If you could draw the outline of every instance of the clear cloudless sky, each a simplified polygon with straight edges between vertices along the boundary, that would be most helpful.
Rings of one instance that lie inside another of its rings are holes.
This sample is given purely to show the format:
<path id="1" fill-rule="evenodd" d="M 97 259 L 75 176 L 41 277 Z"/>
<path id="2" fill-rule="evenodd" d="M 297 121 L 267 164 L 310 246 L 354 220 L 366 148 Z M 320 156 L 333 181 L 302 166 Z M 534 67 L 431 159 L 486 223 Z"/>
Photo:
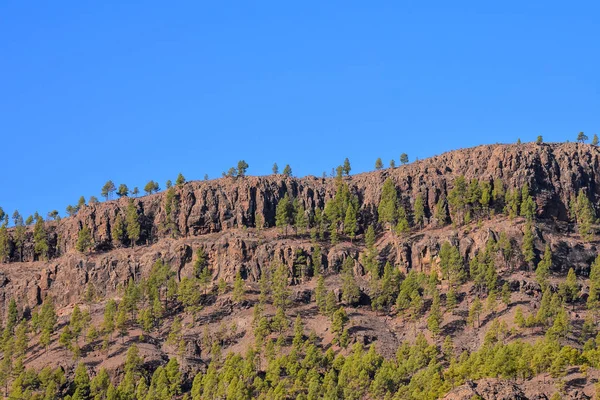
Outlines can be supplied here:
<path id="1" fill-rule="evenodd" d="M 44 216 L 53 208 L 63 212 L 81 196 L 99 195 L 101 186 L 109 179 L 141 188 L 152 178 L 163 187 L 181 171 L 188 179 L 216 178 L 242 158 L 250 164 L 248 174 L 269 174 L 273 163 L 292 165 L 294 175 L 320 175 L 350 157 L 353 173 L 371 170 L 378 156 L 387 164 L 405 151 L 411 160 L 484 143 L 531 141 L 540 133 L 546 141 L 574 140 L 580 130 L 591 136 L 600 132 L 600 3 L 596 1 L 457 1 L 374 1 L 291 2 L 287 1 L 82 1 L 36 2 L 6 0 L 0 1 L 0 136 L 1 140 L 0 205 L 11 214 L 17 207 L 25 217 L 37 210 Z"/>

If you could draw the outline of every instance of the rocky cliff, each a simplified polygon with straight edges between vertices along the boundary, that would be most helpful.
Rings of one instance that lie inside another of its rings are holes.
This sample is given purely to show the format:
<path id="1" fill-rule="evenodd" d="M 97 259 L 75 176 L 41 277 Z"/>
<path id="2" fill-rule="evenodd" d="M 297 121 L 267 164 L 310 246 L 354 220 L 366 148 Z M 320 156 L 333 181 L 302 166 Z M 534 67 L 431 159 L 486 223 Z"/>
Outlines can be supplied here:
<path id="1" fill-rule="evenodd" d="M 291 266 L 300 253 L 310 262 L 313 246 L 306 234 L 291 240 L 269 230 L 259 231 L 255 228 L 258 220 L 264 221 L 263 228 L 274 227 L 277 202 L 287 193 L 301 202 L 309 214 L 321 208 L 335 195 L 337 184 L 334 178 L 295 178 L 273 175 L 264 177 L 226 178 L 210 181 L 196 181 L 174 188 L 174 207 L 168 207 L 165 192 L 134 199 L 141 225 L 141 236 L 136 246 L 115 246 L 110 230 L 119 214 L 124 219 L 130 199 L 126 198 L 85 206 L 74 216 L 46 224 L 52 250 L 50 261 L 37 261 L 33 249 L 33 228 L 28 228 L 22 263 L 14 247 L 8 264 L 2 265 L 0 279 L 1 307 L 11 297 L 28 300 L 23 303 L 31 307 L 39 303 L 44 294 L 50 290 L 62 305 L 77 299 L 89 281 L 101 292 L 110 293 L 131 277 L 136 278 L 145 274 L 158 257 L 165 259 L 182 274 L 190 274 L 195 249 L 201 245 L 209 254 L 214 278 L 231 280 L 239 270 L 248 280 L 257 280 L 263 267 L 274 260 L 281 260 Z M 403 202 L 411 205 L 419 192 L 425 200 L 426 227 L 441 196 L 447 196 L 456 177 L 475 178 L 479 181 L 501 179 L 508 189 L 529 185 L 537 204 L 538 224 L 536 229 L 537 245 L 541 250 L 544 242 L 551 243 L 563 266 L 574 266 L 583 274 L 595 252 L 594 247 L 578 243 L 569 243 L 563 236 L 570 229 L 568 224 L 545 226 L 543 221 L 568 221 L 567 209 L 570 198 L 583 188 L 595 205 L 600 198 L 599 149 L 591 144 L 552 144 L 490 145 L 454 151 L 396 168 L 360 174 L 343 178 L 360 203 L 358 222 L 360 229 L 377 220 L 377 209 L 384 180 L 392 178 Z M 440 243 L 447 240 L 457 244 L 467 259 L 492 235 L 496 237 L 502 228 L 496 221 L 472 230 L 425 231 L 402 238 L 389 235 L 380 238 L 378 245 L 404 271 L 412 269 L 427 271 L 435 264 Z M 359 257 L 360 245 L 344 243 L 335 246 L 324 245 L 323 268 L 337 269 L 345 256 L 356 258 L 357 272 L 362 272 Z M 80 254 L 75 249 L 79 230 L 87 225 L 93 237 L 94 249 L 91 254 Z M 505 224 L 517 244 L 523 228 L 518 224 Z"/>
<path id="2" fill-rule="evenodd" d="M 440 196 L 446 196 L 455 178 L 463 174 L 467 180 L 475 178 L 481 181 L 501 179 L 508 189 L 521 187 L 528 183 L 537 202 L 538 217 L 566 221 L 569 199 L 583 189 L 596 205 L 600 199 L 599 147 L 583 144 L 552 144 L 490 145 L 454 151 L 396 168 L 360 174 L 344 178 L 352 193 L 358 196 L 360 204 L 359 226 L 363 227 L 376 220 L 376 211 L 384 181 L 389 177 L 393 180 L 403 201 L 413 203 L 417 194 L 421 193 L 425 201 L 426 216 L 430 217 Z M 192 181 L 174 189 L 177 206 L 168 216 L 165 192 L 134 199 L 142 226 L 142 234 L 139 243 L 154 243 L 166 237 L 192 237 L 244 227 L 255 227 L 257 218 L 261 219 L 266 227 L 275 226 L 275 211 L 277 203 L 287 193 L 298 200 L 310 214 L 323 206 L 335 195 L 336 184 L 333 178 L 286 178 L 282 174 L 262 177 L 226 178 L 209 181 Z M 119 214 L 124 218 L 129 198 L 85 206 L 73 217 L 63 219 L 59 222 L 47 222 L 54 256 L 74 251 L 78 232 L 84 224 L 90 228 L 96 250 L 103 251 L 112 249 L 111 227 Z M 29 230 L 22 260 L 34 261 L 33 233 Z M 174 232 L 165 228 L 172 220 L 176 228 Z M 14 250 L 9 260 L 17 261 L 19 255 Z"/>

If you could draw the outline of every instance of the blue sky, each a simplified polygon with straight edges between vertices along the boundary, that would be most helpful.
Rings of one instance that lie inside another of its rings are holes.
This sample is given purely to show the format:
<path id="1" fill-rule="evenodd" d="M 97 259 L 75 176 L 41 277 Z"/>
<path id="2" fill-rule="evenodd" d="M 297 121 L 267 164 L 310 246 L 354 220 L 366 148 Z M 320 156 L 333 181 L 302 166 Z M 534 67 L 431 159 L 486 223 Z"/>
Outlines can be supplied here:
<path id="1" fill-rule="evenodd" d="M 600 127 L 598 2 L 414 2 L 236 2 L 160 1 L 30 2 L 6 0 L 0 2 L 0 125 L 3 167 L 0 171 L 0 206 L 10 213 L 17 207 L 25 217 L 37 210 L 43 215 L 76 202 L 80 195 L 97 195 L 106 180 L 142 187 L 151 178 L 163 184 L 181 172 L 189 179 L 215 178 L 242 158 L 250 164 L 249 174 L 268 174 L 274 162 L 291 165 L 296 175 L 319 175 L 350 157 L 354 173 L 372 169 L 377 156 L 386 162 L 406 151 L 412 159 L 484 143 L 530 141 L 541 133 L 547 141 L 573 140 L 579 130 L 591 135 Z"/>

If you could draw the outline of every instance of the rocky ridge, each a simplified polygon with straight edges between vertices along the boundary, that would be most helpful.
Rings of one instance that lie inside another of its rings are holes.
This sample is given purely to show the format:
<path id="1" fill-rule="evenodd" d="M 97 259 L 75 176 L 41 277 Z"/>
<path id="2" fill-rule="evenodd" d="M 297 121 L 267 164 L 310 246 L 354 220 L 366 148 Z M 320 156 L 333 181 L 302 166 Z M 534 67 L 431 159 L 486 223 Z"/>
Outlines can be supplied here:
<path id="1" fill-rule="evenodd" d="M 257 217 L 261 215 L 265 228 L 274 226 L 276 205 L 286 192 L 298 199 L 310 214 L 335 196 L 336 182 L 331 178 L 294 178 L 277 175 L 264 177 L 225 178 L 212 181 L 194 181 L 175 188 L 177 205 L 172 217 L 176 223 L 176 235 L 164 228 L 168 222 L 164 192 L 132 200 L 137 206 L 143 232 L 137 247 L 114 247 L 110 229 L 119 213 L 123 218 L 130 199 L 126 198 L 85 206 L 73 217 L 46 222 L 51 244 L 56 248 L 50 261 L 37 261 L 33 251 L 32 228 L 28 230 L 23 262 L 17 262 L 18 256 L 13 248 L 10 263 L 3 265 L 0 274 L 0 309 L 4 310 L 9 298 L 24 300 L 25 307 L 32 307 L 40 303 L 45 293 L 51 292 L 60 306 L 75 301 L 90 281 L 100 293 L 110 294 L 129 279 L 144 276 L 157 258 L 163 258 L 178 270 L 178 277 L 191 273 L 194 250 L 201 245 L 209 255 L 214 279 L 232 280 L 239 270 L 247 280 L 257 281 L 263 268 L 274 260 L 279 260 L 292 267 L 297 250 L 311 259 L 313 248 L 307 234 L 291 239 L 271 231 L 255 229 Z M 466 179 L 492 180 L 500 178 L 509 189 L 529 185 L 536 200 L 539 220 L 536 231 L 538 251 L 542 251 L 544 242 L 550 242 L 561 267 L 574 266 L 584 276 L 596 252 L 595 246 L 569 243 L 563 234 L 569 231 L 567 210 L 570 197 L 581 189 L 585 190 L 595 205 L 600 197 L 600 152 L 596 146 L 568 143 L 554 144 L 489 145 L 450 152 L 397 168 L 365 173 L 343 178 L 360 202 L 359 227 L 363 229 L 377 219 L 377 209 L 384 180 L 393 179 L 403 203 L 411 204 L 419 192 L 425 200 L 426 224 L 424 231 L 400 239 L 391 234 L 380 239 L 377 246 L 405 272 L 411 269 L 427 272 L 435 265 L 440 244 L 447 240 L 459 246 L 467 261 L 492 235 L 497 239 L 499 231 L 493 224 L 470 232 L 461 229 L 427 233 L 434 224 L 431 217 L 438 199 L 447 195 L 455 178 L 463 174 Z M 356 259 L 356 273 L 364 274 L 358 254 L 361 248 L 343 243 L 323 250 L 324 269 L 337 270 L 346 256 Z M 74 249 L 81 226 L 90 227 L 95 248 L 92 254 L 81 254 Z M 522 225 L 505 224 L 513 237 L 520 241 Z M 543 221 L 558 223 L 546 226 Z"/>

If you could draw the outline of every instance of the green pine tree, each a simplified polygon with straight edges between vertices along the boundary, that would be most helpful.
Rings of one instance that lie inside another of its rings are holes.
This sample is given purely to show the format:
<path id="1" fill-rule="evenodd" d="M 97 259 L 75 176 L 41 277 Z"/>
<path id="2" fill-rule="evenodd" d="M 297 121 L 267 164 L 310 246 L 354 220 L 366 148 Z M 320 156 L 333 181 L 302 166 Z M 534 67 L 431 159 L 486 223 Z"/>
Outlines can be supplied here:
<path id="1" fill-rule="evenodd" d="M 287 227 L 292 223 L 293 219 L 293 204 L 290 199 L 286 192 L 284 196 L 277 204 L 276 209 L 276 226 L 280 228 L 285 235 L 287 235 Z"/>
<path id="2" fill-rule="evenodd" d="M 423 227 L 425 215 L 425 211 L 423 198 L 421 194 L 420 192 L 415 199 L 414 208 L 414 223 L 420 227 L 421 228 Z"/>
<path id="3" fill-rule="evenodd" d="M 140 239 L 141 232 L 141 228 L 136 204 L 135 204 L 133 199 L 130 199 L 127 207 L 126 224 L 127 236 L 130 241 L 132 246 L 135 246 L 136 242 Z"/>
<path id="4" fill-rule="evenodd" d="M 395 224 L 397 213 L 397 207 L 398 199 L 397 195 L 396 188 L 391 178 L 387 178 L 383 185 L 381 197 L 378 208 L 379 222 L 384 223 L 389 227 L 393 226 Z"/>
<path id="5" fill-rule="evenodd" d="M 525 226 L 524 236 L 523 240 L 522 249 L 523 258 L 528 264 L 531 267 L 535 259 L 533 230 L 531 222 L 528 221 Z"/>
<path id="6" fill-rule="evenodd" d="M 347 208 L 345 217 L 344 222 L 344 231 L 350 238 L 352 242 L 356 235 L 358 229 L 357 218 L 357 211 L 352 203 L 350 203 Z"/>
<path id="7" fill-rule="evenodd" d="M 90 250 L 92 246 L 92 238 L 91 233 L 86 224 L 80 230 L 78 234 L 78 238 L 76 244 L 76 249 L 80 252 L 84 253 Z"/>
<path id="8" fill-rule="evenodd" d="M 233 301 L 238 303 L 244 300 L 245 296 L 245 284 L 244 280 L 243 280 L 240 272 L 239 271 L 236 275 L 235 279 L 232 293 L 232 297 Z"/>

